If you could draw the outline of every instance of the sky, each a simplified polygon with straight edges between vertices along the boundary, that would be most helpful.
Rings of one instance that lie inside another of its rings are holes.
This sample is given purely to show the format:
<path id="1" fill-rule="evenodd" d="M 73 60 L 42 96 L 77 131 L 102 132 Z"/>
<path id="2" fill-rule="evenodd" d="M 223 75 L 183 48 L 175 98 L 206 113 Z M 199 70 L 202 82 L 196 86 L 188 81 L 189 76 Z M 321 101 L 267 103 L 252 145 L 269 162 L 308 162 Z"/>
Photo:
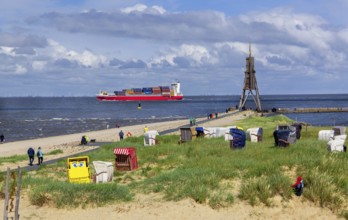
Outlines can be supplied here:
<path id="1" fill-rule="evenodd" d="M 128 88 L 159 86 L 166 86 L 175 81 L 181 82 L 181 88 L 184 95 L 238 95 L 242 94 L 245 66 L 245 59 L 248 55 L 250 43 L 255 62 L 256 76 L 260 95 L 285 94 L 325 94 L 348 93 L 348 0 L 216 0 L 212 1 L 198 0 L 126 0 L 12 0 L 2 1 L 0 11 L 0 97 L 27 96 L 94 96 L 101 90 L 111 92 Z"/>

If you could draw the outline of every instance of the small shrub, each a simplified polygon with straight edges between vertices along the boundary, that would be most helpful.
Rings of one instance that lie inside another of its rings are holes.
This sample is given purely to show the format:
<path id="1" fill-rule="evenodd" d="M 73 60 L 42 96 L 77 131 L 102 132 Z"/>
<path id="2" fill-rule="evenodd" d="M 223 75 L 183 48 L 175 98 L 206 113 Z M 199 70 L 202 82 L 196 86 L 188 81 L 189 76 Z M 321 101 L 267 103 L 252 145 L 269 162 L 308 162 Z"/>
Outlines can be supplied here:
<path id="1" fill-rule="evenodd" d="M 268 180 L 264 177 L 259 177 L 261 178 L 250 178 L 244 181 L 244 182 L 241 187 L 239 196 L 241 199 L 248 200 L 251 205 L 257 205 L 259 201 L 260 202 L 265 204 L 266 206 L 270 206 L 271 204 L 270 200 L 272 193 L 270 185 Z"/>
<path id="2" fill-rule="evenodd" d="M 226 197 L 226 202 L 230 203 L 231 204 L 235 203 L 234 202 L 234 196 L 230 193 L 228 193 Z"/>
<path id="3" fill-rule="evenodd" d="M 343 205 L 343 201 L 340 195 L 341 194 L 335 185 L 332 178 L 326 173 L 321 173 L 316 169 L 309 172 L 305 174 L 305 185 L 304 196 L 311 201 L 319 203 L 321 207 L 328 207 L 333 210 L 339 209 Z"/>
<path id="4" fill-rule="evenodd" d="M 78 207 L 84 205 L 95 205 L 99 206 L 113 201 L 130 201 L 133 197 L 128 188 L 124 186 L 120 186 L 116 184 L 75 184 L 66 182 L 52 181 L 45 179 L 29 178 L 25 181 L 32 182 L 30 183 L 36 186 L 31 189 L 29 194 L 29 198 L 32 203 L 39 206 L 43 206 L 49 202 L 56 205 L 56 207 L 60 208 L 69 206 L 70 207 Z"/>
<path id="5" fill-rule="evenodd" d="M 209 203 L 210 207 L 215 208 L 220 208 L 222 206 L 221 203 L 222 200 L 221 195 L 216 195 L 212 196 L 209 200 Z"/>
<path id="6" fill-rule="evenodd" d="M 29 197 L 31 204 L 35 205 L 40 206 L 40 207 L 49 202 L 49 199 L 47 195 L 43 192 L 37 191 L 36 190 L 30 194 Z"/>

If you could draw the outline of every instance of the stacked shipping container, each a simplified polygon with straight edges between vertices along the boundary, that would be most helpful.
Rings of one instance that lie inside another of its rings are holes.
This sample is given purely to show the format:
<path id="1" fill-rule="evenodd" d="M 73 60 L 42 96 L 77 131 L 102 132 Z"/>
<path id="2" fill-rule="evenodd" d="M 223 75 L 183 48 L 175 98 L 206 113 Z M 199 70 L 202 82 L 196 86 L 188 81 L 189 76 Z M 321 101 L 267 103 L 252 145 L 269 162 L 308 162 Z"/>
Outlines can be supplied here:
<path id="1" fill-rule="evenodd" d="M 153 90 L 153 94 L 161 94 L 161 88 L 159 87 L 153 87 L 152 90 Z"/>
<path id="2" fill-rule="evenodd" d="M 146 94 L 152 94 L 153 92 L 152 88 L 143 88 L 143 93 Z"/>
<path id="3" fill-rule="evenodd" d="M 166 96 L 170 96 L 170 90 L 169 86 L 163 86 L 161 87 L 162 95 Z"/>
<path id="4" fill-rule="evenodd" d="M 157 87 L 148 87 L 140 88 L 124 89 L 121 91 L 114 91 L 115 95 L 121 96 L 130 95 L 144 95 L 142 94 L 149 95 L 153 94 L 156 95 L 161 95 L 161 94 L 165 96 L 174 96 L 174 91 L 169 88 L 171 87 L 167 86 L 161 86 Z"/>

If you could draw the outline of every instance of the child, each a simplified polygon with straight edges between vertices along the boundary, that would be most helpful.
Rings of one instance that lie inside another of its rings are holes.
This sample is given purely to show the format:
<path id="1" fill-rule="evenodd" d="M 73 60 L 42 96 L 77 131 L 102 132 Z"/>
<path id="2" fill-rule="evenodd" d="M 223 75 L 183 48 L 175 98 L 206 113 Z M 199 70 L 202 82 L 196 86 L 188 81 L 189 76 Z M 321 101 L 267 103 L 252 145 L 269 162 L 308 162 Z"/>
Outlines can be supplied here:
<path id="1" fill-rule="evenodd" d="M 304 184 L 303 180 L 301 176 L 298 176 L 297 179 L 296 183 L 291 186 L 294 188 L 294 191 L 297 196 L 301 196 L 303 192 Z"/>

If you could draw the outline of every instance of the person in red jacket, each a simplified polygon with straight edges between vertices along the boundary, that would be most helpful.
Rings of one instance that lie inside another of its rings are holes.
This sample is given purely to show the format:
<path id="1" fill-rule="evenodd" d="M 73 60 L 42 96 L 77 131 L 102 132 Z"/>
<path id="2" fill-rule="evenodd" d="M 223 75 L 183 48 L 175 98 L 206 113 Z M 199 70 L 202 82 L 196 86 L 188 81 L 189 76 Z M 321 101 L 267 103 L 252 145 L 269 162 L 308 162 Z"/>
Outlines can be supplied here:
<path id="1" fill-rule="evenodd" d="M 297 196 L 301 196 L 303 192 L 304 184 L 303 180 L 301 176 L 298 176 L 296 181 L 297 182 L 292 185 L 292 186 L 294 189 L 294 191 Z"/>

